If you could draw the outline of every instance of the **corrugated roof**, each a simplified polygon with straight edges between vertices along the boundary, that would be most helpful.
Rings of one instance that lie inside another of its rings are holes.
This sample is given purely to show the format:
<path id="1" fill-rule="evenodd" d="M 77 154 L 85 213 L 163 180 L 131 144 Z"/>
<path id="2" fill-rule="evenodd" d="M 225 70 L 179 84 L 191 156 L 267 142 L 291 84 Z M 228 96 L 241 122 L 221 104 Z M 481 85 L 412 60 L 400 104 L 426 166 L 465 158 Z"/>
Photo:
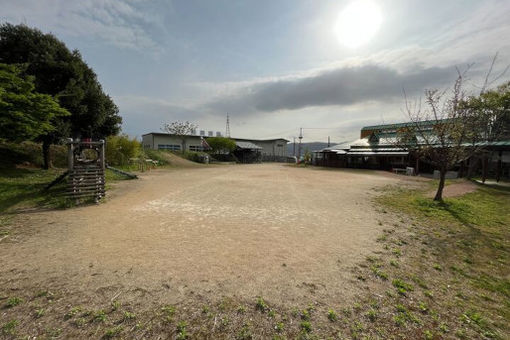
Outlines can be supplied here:
<path id="1" fill-rule="evenodd" d="M 369 156 L 402 156 L 407 155 L 410 153 L 406 151 L 392 152 L 366 152 L 350 151 L 346 153 L 348 154 L 347 155 Z"/>
<path id="2" fill-rule="evenodd" d="M 262 139 L 255 139 L 239 138 L 222 136 L 221 137 L 229 138 L 234 140 L 245 141 L 251 141 L 266 142 L 277 141 L 282 140 L 280 141 L 290 142 L 289 140 L 282 138 Z M 149 133 L 144 134 L 141 136 L 152 135 L 159 135 L 176 136 L 175 134 L 171 134 L 163 132 L 151 132 Z M 214 137 L 216 136 L 209 136 L 191 135 L 187 135 L 187 137 L 202 137 L 207 138 Z"/>
<path id="3" fill-rule="evenodd" d="M 436 124 L 439 122 L 435 120 L 425 120 L 427 121 L 413 122 L 398 123 L 392 124 L 386 124 L 367 126 L 364 127 L 360 130 L 369 130 L 386 129 L 399 128 L 401 127 L 414 126 L 417 124 L 420 126 L 424 126 Z"/>
<path id="4" fill-rule="evenodd" d="M 234 142 L 236 143 L 237 147 L 238 147 L 242 149 L 261 150 L 263 148 L 253 143 L 249 142 L 239 141 Z"/>
<path id="5" fill-rule="evenodd" d="M 348 150 L 353 142 L 344 142 L 339 144 L 338 144 L 322 149 L 318 151 L 320 152 L 326 152 L 330 151 L 332 152 L 342 150 Z M 318 152 L 317 151 L 313 151 L 316 152 Z"/>

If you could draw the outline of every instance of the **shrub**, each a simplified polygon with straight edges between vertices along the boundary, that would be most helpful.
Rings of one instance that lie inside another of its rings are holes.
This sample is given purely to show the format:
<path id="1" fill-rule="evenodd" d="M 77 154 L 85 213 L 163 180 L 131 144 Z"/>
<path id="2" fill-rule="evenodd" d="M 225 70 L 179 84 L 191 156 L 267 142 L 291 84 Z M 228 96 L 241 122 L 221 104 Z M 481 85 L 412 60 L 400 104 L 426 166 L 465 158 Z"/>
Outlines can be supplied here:
<path id="1" fill-rule="evenodd" d="M 213 154 L 228 154 L 236 149 L 236 145 L 235 141 L 229 138 L 225 137 L 210 137 L 206 139 L 211 149 L 210 152 Z"/>
<path id="2" fill-rule="evenodd" d="M 143 152 L 143 156 L 156 161 L 161 165 L 166 165 L 170 163 L 168 155 L 169 151 L 160 150 L 148 149 L 144 149 Z"/>
<path id="3" fill-rule="evenodd" d="M 182 155 L 184 158 L 197 163 L 204 163 L 204 160 L 207 155 L 208 158 L 208 154 L 203 152 L 197 152 L 189 151 L 185 151 Z"/>
<path id="4" fill-rule="evenodd" d="M 111 165 L 127 165 L 130 159 L 138 157 L 141 155 L 141 143 L 135 138 L 131 139 L 126 135 L 118 135 L 106 138 L 106 144 L 105 155 L 107 163 Z"/>
<path id="5" fill-rule="evenodd" d="M 17 165 L 27 163 L 33 166 L 43 166 L 42 152 L 42 148 L 41 144 L 31 142 L 13 143 L 2 141 L 0 139 L 0 158 L 2 161 L 1 167 L 13 167 Z M 53 166 L 62 168 L 63 167 L 67 167 L 67 147 L 64 145 L 52 145 L 50 148 L 50 154 Z"/>

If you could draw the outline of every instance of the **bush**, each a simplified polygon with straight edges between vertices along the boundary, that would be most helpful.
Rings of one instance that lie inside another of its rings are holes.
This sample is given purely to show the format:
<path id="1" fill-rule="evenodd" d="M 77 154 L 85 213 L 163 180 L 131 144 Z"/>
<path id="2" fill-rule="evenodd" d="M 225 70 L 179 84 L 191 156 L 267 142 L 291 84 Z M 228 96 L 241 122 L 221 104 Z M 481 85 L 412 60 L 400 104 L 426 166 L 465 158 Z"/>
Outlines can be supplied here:
<path id="1" fill-rule="evenodd" d="M 186 151 L 182 154 L 181 154 L 184 158 L 194 162 L 200 163 L 204 163 L 205 158 L 210 156 L 207 153 L 203 152 L 198 152 Z"/>
<path id="2" fill-rule="evenodd" d="M 206 140 L 211 149 L 210 152 L 213 154 L 228 154 L 236 149 L 236 145 L 235 141 L 229 138 L 223 137 L 210 137 Z"/>
<path id="3" fill-rule="evenodd" d="M 152 149 L 144 149 L 143 151 L 144 155 L 143 156 L 149 159 L 151 159 L 157 161 L 159 165 L 165 165 L 170 164 L 169 158 L 164 155 L 167 154 L 171 151 L 156 150 Z"/>
<path id="4" fill-rule="evenodd" d="M 27 163 L 30 165 L 39 167 L 43 165 L 42 152 L 42 148 L 41 144 L 32 142 L 13 143 L 0 141 L 0 158 L 2 161 L 0 167 L 13 167 Z M 50 152 L 53 166 L 62 168 L 67 167 L 67 147 L 64 145 L 51 145 Z"/>
<path id="5" fill-rule="evenodd" d="M 116 165 L 120 166 L 129 164 L 129 159 L 138 157 L 142 155 L 141 143 L 135 139 L 137 138 L 130 139 L 127 135 L 118 135 L 106 138 L 106 147 L 105 152 L 106 162 L 111 165 Z"/>

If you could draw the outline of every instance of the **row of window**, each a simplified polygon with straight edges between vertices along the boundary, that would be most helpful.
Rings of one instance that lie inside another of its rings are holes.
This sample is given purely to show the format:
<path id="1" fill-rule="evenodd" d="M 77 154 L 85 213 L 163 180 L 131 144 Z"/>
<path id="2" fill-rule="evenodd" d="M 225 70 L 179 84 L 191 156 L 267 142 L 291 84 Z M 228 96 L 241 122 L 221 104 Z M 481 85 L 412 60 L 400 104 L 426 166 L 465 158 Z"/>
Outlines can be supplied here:
<path id="1" fill-rule="evenodd" d="M 181 150 L 181 146 L 180 145 L 170 144 L 158 144 L 158 150 L 166 150 L 175 151 L 179 151 Z"/>
<path id="2" fill-rule="evenodd" d="M 179 151 L 181 150 L 181 146 L 176 144 L 158 144 L 158 149 L 160 150 Z M 203 147 L 201 146 L 194 145 L 190 145 L 189 148 L 190 151 L 199 152 L 199 151 L 203 151 Z"/>

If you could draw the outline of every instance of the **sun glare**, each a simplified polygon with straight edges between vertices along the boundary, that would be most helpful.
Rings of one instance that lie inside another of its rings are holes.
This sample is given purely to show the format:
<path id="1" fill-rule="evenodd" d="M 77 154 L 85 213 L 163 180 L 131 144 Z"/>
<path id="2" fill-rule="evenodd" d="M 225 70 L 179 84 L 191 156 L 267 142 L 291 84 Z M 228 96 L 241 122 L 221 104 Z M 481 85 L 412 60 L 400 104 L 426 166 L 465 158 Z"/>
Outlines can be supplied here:
<path id="1" fill-rule="evenodd" d="M 382 17 L 380 9 L 373 1 L 365 0 L 356 0 L 349 4 L 339 15 L 334 29 L 339 42 L 349 48 L 356 48 L 366 43 L 371 40 L 378 30 L 382 21 Z"/>

